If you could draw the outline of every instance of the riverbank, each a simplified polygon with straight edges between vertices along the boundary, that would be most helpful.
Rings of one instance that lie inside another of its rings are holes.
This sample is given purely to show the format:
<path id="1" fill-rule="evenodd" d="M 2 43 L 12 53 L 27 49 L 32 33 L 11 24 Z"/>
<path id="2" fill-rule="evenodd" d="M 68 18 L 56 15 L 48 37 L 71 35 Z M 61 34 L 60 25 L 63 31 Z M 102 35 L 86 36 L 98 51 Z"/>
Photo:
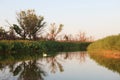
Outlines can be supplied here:
<path id="1" fill-rule="evenodd" d="M 15 41 L 11 40 L 11 41 L 6 40 L 2 40 L 1 42 L 0 40 L 0 63 L 4 62 L 3 63 L 11 62 L 11 63 L 15 61 L 28 60 L 33 59 L 37 59 L 44 56 L 42 55 L 44 54 L 48 55 L 45 57 L 49 56 L 56 55 L 56 52 L 63 52 L 78 51 L 85 51 L 90 43 L 91 42 L 82 42 L 84 43 L 78 42 L 65 42 L 49 41 L 37 41 L 21 40 L 13 40 Z"/>
<path id="2" fill-rule="evenodd" d="M 120 51 L 107 50 L 101 50 L 97 51 L 88 51 L 90 55 L 97 55 L 107 58 L 120 59 Z"/>
<path id="3" fill-rule="evenodd" d="M 90 43 L 91 42 L 64 42 L 50 41 L 37 41 L 23 40 L 3 40 L 1 41 L 0 42 L 0 53 L 4 53 L 5 54 L 9 53 L 13 52 L 11 53 L 18 52 L 16 53 L 21 52 L 27 52 L 25 51 L 30 52 L 52 52 L 67 51 L 85 51 Z"/>
<path id="4" fill-rule="evenodd" d="M 96 54 L 94 55 L 98 54 L 108 58 L 120 58 L 120 35 L 112 35 L 114 36 L 109 36 L 100 40 L 96 41 L 93 43 L 89 45 L 87 49 L 90 54 Z"/>

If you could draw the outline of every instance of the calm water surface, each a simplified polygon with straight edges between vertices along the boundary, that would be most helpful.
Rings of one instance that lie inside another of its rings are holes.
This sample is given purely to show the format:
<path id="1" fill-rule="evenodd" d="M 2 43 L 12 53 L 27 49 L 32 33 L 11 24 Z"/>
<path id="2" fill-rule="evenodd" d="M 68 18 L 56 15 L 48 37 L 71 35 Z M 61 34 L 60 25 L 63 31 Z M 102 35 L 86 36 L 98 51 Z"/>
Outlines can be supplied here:
<path id="1" fill-rule="evenodd" d="M 52 56 L 48 55 L 48 57 L 40 58 L 36 60 L 37 59 L 32 60 L 22 61 L 8 64 L 4 64 L 0 63 L 0 80 L 120 80 L 120 73 L 119 71 L 120 69 L 115 69 L 119 67 L 118 63 L 115 63 L 113 68 L 106 67 L 106 64 L 102 63 L 102 65 L 100 65 L 100 62 L 92 58 L 91 60 L 90 56 L 86 53 L 88 52 L 60 52 L 56 55 Z M 113 63 L 109 62 L 107 63 L 111 64 Z M 116 62 L 119 62 L 120 64 L 120 60 Z M 114 66 L 117 65 L 117 67 Z"/>

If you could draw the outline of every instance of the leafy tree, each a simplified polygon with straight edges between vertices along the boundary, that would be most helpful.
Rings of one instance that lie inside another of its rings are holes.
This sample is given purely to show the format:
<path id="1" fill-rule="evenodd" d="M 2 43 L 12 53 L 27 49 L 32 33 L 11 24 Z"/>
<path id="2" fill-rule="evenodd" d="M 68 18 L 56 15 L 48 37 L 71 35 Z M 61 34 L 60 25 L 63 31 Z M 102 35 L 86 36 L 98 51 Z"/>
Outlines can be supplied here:
<path id="1" fill-rule="evenodd" d="M 13 24 L 14 29 L 16 33 L 24 39 L 29 38 L 30 39 L 34 39 L 35 41 L 36 37 L 37 39 L 38 33 L 42 32 L 42 31 L 45 26 L 46 22 L 42 21 L 44 20 L 44 17 L 42 16 L 38 16 L 35 12 L 35 10 L 27 10 L 25 11 L 21 11 L 18 13 L 17 14 L 17 20 L 19 25 L 15 24 Z"/>

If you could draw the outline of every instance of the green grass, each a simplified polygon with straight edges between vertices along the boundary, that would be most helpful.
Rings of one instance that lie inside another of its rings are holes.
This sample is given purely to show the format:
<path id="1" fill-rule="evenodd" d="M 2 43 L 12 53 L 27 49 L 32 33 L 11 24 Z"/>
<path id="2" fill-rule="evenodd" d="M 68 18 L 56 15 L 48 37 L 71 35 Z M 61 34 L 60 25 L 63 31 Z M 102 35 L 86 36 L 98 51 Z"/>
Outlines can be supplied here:
<path id="1" fill-rule="evenodd" d="M 101 50 L 107 50 L 116 51 L 120 51 L 120 33 L 119 35 L 115 35 L 109 36 L 107 37 L 94 42 L 95 43 L 90 44 L 87 49 L 89 50 L 87 51 L 98 51 L 99 52 Z"/>

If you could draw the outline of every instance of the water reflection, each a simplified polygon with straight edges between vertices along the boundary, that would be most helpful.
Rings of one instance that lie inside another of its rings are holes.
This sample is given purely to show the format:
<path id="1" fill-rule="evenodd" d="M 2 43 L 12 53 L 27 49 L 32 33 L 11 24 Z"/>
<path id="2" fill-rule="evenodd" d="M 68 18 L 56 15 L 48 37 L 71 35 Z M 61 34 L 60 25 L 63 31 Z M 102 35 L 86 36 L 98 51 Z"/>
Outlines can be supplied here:
<path id="1" fill-rule="evenodd" d="M 118 72 L 120 75 L 120 59 L 118 58 L 110 58 L 106 57 L 101 54 L 96 54 L 98 53 L 94 54 L 91 53 L 90 56 L 91 59 L 95 60 L 98 64 L 107 68 L 115 72 Z"/>
<path id="2" fill-rule="evenodd" d="M 41 68 L 41 64 L 37 64 L 36 60 L 32 60 L 31 62 L 31 60 L 27 62 L 23 62 L 18 66 L 17 67 L 14 71 L 13 70 L 14 75 L 18 75 L 19 72 L 20 74 L 20 75 L 18 79 L 19 80 L 44 80 L 44 78 L 42 77 L 46 76 L 46 75 L 45 71 Z M 40 65 L 40 66 L 39 67 L 39 65 Z M 21 71 L 21 72 L 20 73 L 20 71 Z"/>
<path id="3" fill-rule="evenodd" d="M 88 74 L 89 76 L 91 73 L 96 74 L 96 73 L 91 72 L 99 65 L 95 64 L 93 65 L 94 62 L 90 60 L 88 54 L 85 52 L 59 52 L 58 54 L 50 56 L 50 54 L 46 57 L 42 57 L 42 54 L 40 58 L 36 59 L 35 58 L 28 60 L 22 60 L 18 62 L 14 61 L 6 62 L 0 61 L 0 79 L 5 80 L 46 80 L 47 75 L 48 76 L 53 76 L 50 74 L 54 74 L 56 77 L 58 73 L 59 72 L 64 74 L 63 77 L 65 77 L 69 75 L 70 74 L 72 74 L 72 76 L 69 76 L 69 80 L 73 78 L 70 77 L 77 77 L 77 79 L 75 80 L 83 80 L 83 79 L 88 80 L 91 78 L 82 78 L 83 76 L 83 75 L 81 77 L 80 74 L 85 74 L 84 76 L 85 76 Z M 106 67 L 109 67 L 110 66 L 110 69 L 120 72 L 119 66 L 120 68 L 120 62 L 118 61 L 111 60 L 109 61 L 108 59 L 100 58 L 100 60 L 98 59 L 98 55 L 95 59 L 95 56 L 90 55 L 92 59 L 96 60 L 96 62 L 100 63 Z M 86 73 L 82 72 L 82 73 L 79 71 L 84 70 L 84 68 L 89 70 L 93 70 L 90 72 L 86 72 Z M 53 78 L 48 77 L 47 80 L 53 80 Z M 84 65 L 82 69 L 82 66 L 80 69 L 81 63 L 85 64 Z M 96 77 L 95 79 L 91 79 L 94 80 L 99 79 Z M 106 63 L 111 65 L 108 66 L 108 65 L 106 66 Z M 60 80 L 57 78 L 55 78 L 55 80 Z M 93 63 L 91 64 L 86 64 L 88 63 Z M 73 70 L 78 70 L 74 72 Z M 104 72 L 103 70 L 103 74 L 104 76 Z M 94 69 L 93 67 L 94 65 Z M 78 78 L 77 76 L 78 74 Z M 66 80 L 65 78 L 64 80 Z M 113 63 L 115 64 L 112 64 Z M 114 69 L 115 68 L 117 69 Z M 4 77 L 5 76 L 7 77 Z"/>
<path id="4" fill-rule="evenodd" d="M 65 60 L 67 59 L 70 60 L 75 59 L 79 62 L 82 63 L 83 62 L 84 64 L 85 60 L 86 56 L 87 56 L 86 52 L 82 51 L 84 52 L 70 52 L 72 53 L 67 52 L 60 55 L 59 56 Z"/>
<path id="5" fill-rule="evenodd" d="M 37 63 L 37 60 L 31 60 L 29 61 L 23 61 L 18 63 L 7 65 L 9 69 L 9 73 L 10 71 L 13 75 L 14 76 L 20 75 L 18 76 L 18 80 L 44 80 L 44 78 L 42 77 L 46 76 L 46 72 L 43 70 L 41 66 L 43 65 Z"/>
<path id="6" fill-rule="evenodd" d="M 65 60 L 69 60 L 76 59 L 80 61 L 80 62 L 84 62 L 85 61 L 85 57 L 86 53 L 84 52 L 74 52 L 68 53 L 70 52 L 66 52 L 62 53 L 59 53 L 59 54 L 55 56 L 55 55 L 44 58 L 39 58 L 37 61 L 36 59 L 34 60 L 23 61 L 17 62 L 12 62 L 8 63 L 10 62 L 4 63 L 5 62 L 0 63 L 0 68 L 2 73 L 2 70 L 6 69 L 6 66 L 8 66 L 9 70 L 9 72 L 13 74 L 12 76 L 18 76 L 18 80 L 44 80 L 45 75 L 46 77 L 47 72 L 44 71 L 44 67 L 48 67 L 49 71 L 52 73 L 56 73 L 58 71 L 63 72 L 64 70 L 62 63 L 66 62 L 65 61 Z M 43 62 L 47 64 L 44 65 L 42 64 Z"/>
<path id="7" fill-rule="evenodd" d="M 61 59 L 59 59 L 55 56 L 51 56 L 53 57 L 46 58 L 47 64 L 48 62 L 49 68 L 51 73 L 54 73 L 59 70 L 61 72 L 65 71 L 64 70 L 62 64 L 60 62 Z"/>

